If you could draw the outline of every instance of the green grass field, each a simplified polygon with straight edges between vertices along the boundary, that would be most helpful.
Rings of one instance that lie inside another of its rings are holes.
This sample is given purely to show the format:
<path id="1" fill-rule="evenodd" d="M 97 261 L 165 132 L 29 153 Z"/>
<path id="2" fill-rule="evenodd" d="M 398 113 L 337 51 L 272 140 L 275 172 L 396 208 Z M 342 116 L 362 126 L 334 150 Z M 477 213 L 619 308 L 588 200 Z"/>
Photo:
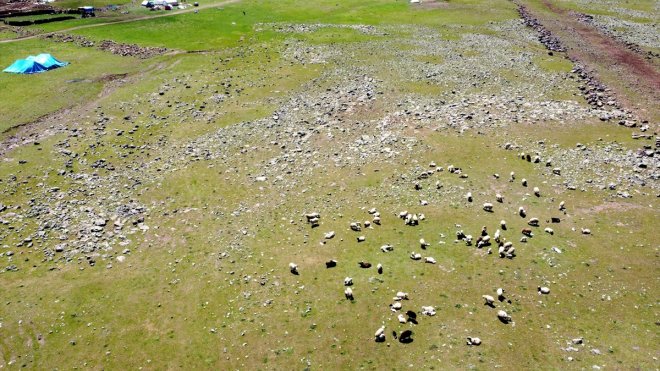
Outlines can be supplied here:
<path id="1" fill-rule="evenodd" d="M 118 56 L 98 49 L 34 39 L 0 45 L 0 65 L 45 51 L 71 65 L 33 76 L 0 74 L 0 130 L 3 147 L 0 174 L 0 369 L 398 369 L 657 369 L 657 186 L 652 179 L 653 164 L 643 169 L 634 154 L 653 139 L 632 139 L 630 128 L 600 120 L 579 95 L 581 83 L 570 72 L 573 66 L 560 52 L 550 57 L 531 30 L 520 25 L 513 2 L 468 0 L 432 2 L 415 8 L 406 1 L 339 1 L 254 0 L 178 15 L 71 31 L 91 39 L 170 48 L 172 53 L 145 59 Z M 496 243 L 492 252 L 454 240 L 458 229 L 477 237 L 484 225 L 492 237 L 503 219 L 508 223 L 502 234 L 518 252 L 513 259 L 499 258 Z M 370 208 L 380 211 L 382 223 L 355 233 L 349 223 L 371 221 Z M 510 302 L 496 302 L 496 309 L 484 305 L 482 294 L 494 295 L 501 286 Z M 402 210 L 426 215 L 418 226 L 407 226 L 398 216 Z M 519 242 L 530 216 L 541 220 L 528 242 Z M 389 309 L 398 290 L 410 294 L 399 313 Z M 344 299 L 344 277 L 353 277 L 355 301 Z M 397 316 L 409 310 L 417 312 L 419 324 L 399 323 Z M 391 332 L 414 331 L 412 344 L 399 343 Z M 358 268 L 358 261 L 383 264 L 384 273 Z M 411 251 L 434 257 L 437 265 L 411 260 Z M 312 228 L 303 214 L 320 211 L 320 227 Z M 374 331 L 385 324 L 386 342 L 374 342 Z M 504 308 L 514 321 L 503 325 L 495 315 Z M 520 160 L 520 152 L 542 157 L 539 163 Z M 431 317 L 421 314 L 421 306 L 433 306 L 438 313 Z M 482 346 L 466 346 L 467 336 L 482 338 Z M 450 164 L 461 168 L 464 177 L 448 172 Z M 549 286 L 550 295 L 538 295 L 536 286 Z M 300 275 L 289 273 L 289 262 L 298 264 Z M 325 261 L 337 259 L 338 267 L 326 270 Z M 482 210 L 486 201 L 494 204 L 493 213 Z M 380 252 L 383 244 L 392 244 L 394 252 Z M 520 205 L 528 211 L 524 219 L 517 214 Z M 647 9 L 617 0 L 619 6 Z M 420 237 L 431 244 L 423 251 Z M 557 208 L 565 200 L 566 213 Z"/>

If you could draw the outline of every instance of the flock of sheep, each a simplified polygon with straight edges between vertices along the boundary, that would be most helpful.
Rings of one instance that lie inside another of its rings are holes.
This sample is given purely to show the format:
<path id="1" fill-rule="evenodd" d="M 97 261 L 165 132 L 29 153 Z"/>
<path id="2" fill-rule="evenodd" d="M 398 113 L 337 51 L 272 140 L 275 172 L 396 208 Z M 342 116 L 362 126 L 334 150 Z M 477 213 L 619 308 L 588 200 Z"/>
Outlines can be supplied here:
<path id="1" fill-rule="evenodd" d="M 479 235 L 476 239 L 462 230 L 460 225 L 456 225 L 457 229 L 455 242 L 462 242 L 469 246 L 475 245 L 478 249 L 487 248 L 487 254 L 492 254 L 492 245 L 497 244 L 499 257 L 513 259 L 516 255 L 512 240 L 508 241 L 503 236 L 503 231 L 507 231 L 507 224 L 505 220 L 501 220 L 499 229 L 491 237 L 486 226 L 483 226 Z M 350 231 L 361 232 L 363 227 L 372 229 L 372 225 L 381 225 L 381 214 L 373 208 L 367 211 L 372 216 L 372 221 L 358 222 L 352 221 L 349 225 Z M 404 221 L 405 225 L 414 226 L 426 219 L 424 214 L 411 213 L 403 211 L 397 216 Z M 489 294 L 482 295 L 485 305 L 496 309 L 496 301 L 512 303 L 505 297 L 503 288 L 498 288 L 496 291 L 497 299 Z M 522 228 L 520 242 L 525 242 L 534 235 L 532 228 L 540 227 L 539 218 L 534 217 L 527 219 L 527 223 L 531 228 Z M 393 313 L 399 312 L 403 309 L 402 301 L 408 300 L 408 293 L 398 292 L 389 306 Z M 353 281 L 352 277 L 345 277 L 344 282 L 344 295 L 347 300 L 354 300 Z M 417 314 L 413 311 L 409 310 L 404 314 L 400 312 L 397 316 L 398 321 L 403 324 L 410 322 L 416 324 Z M 410 259 L 436 265 L 435 258 L 412 251 L 410 255 Z M 412 342 L 412 330 L 406 330 L 398 334 L 393 330 L 393 337 L 403 343 Z M 305 214 L 307 222 L 313 227 L 319 226 L 321 217 L 319 212 Z M 496 312 L 496 317 L 504 324 L 512 323 L 513 319 L 505 310 L 501 309 Z M 386 341 L 385 324 L 374 333 L 375 342 L 382 342 Z M 436 315 L 436 309 L 431 306 L 422 306 L 421 314 L 431 316 Z M 467 337 L 467 346 L 478 346 L 483 342 L 477 337 Z M 550 288 L 543 286 L 537 286 L 538 295 L 550 295 Z M 393 251 L 394 247 L 388 243 L 379 248 L 384 254 Z M 293 262 L 289 264 L 289 269 L 292 274 L 299 275 L 298 265 Z M 495 206 L 491 203 L 483 203 L 483 210 L 492 213 Z M 419 247 L 425 251 L 430 245 L 422 237 L 419 241 Z M 450 173 L 462 175 L 461 169 L 450 165 L 448 169 Z M 357 266 L 367 269 L 372 267 L 372 263 L 360 261 Z M 527 211 L 521 206 L 518 210 L 518 215 L 523 218 L 527 218 Z M 337 260 L 330 260 L 325 263 L 327 268 L 337 267 Z M 324 234 L 324 239 L 333 239 L 336 232 L 331 231 Z M 504 197 L 498 193 L 495 197 L 497 203 L 504 203 Z M 534 187 L 533 192 L 536 197 L 542 197 L 539 187 Z M 545 226 L 544 232 L 550 235 L 554 235 L 554 229 Z M 564 200 L 559 205 L 558 210 L 565 213 L 566 208 Z M 383 265 L 379 263 L 376 267 L 378 274 L 383 274 Z M 560 223 L 561 219 L 553 216 L 548 223 Z M 434 162 L 430 164 L 434 171 L 442 171 L 442 167 L 437 167 Z M 468 202 L 473 202 L 472 193 L 468 192 L 465 197 Z M 514 182 L 516 178 L 515 173 L 511 171 L 509 181 Z M 361 235 L 356 238 L 358 243 L 366 240 L 365 236 Z M 527 187 L 528 183 L 527 179 L 521 179 L 522 187 Z M 582 229 L 581 234 L 591 234 L 590 229 Z M 415 183 L 415 189 L 421 189 L 420 183 Z M 499 174 L 494 174 L 494 178 L 499 178 Z"/>

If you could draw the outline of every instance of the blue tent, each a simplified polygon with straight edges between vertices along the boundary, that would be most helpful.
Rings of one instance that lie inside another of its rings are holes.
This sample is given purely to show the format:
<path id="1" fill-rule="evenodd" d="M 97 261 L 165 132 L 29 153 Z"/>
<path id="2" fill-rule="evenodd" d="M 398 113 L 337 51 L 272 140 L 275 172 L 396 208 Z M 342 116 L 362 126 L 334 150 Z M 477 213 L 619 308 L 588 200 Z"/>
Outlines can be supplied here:
<path id="1" fill-rule="evenodd" d="M 59 61 L 50 54 L 43 53 L 36 56 L 29 56 L 26 60 L 31 60 L 36 62 L 42 65 L 48 69 L 51 69 L 65 66 L 69 63 Z"/>
<path id="2" fill-rule="evenodd" d="M 15 73 L 20 74 L 31 74 L 43 72 L 48 70 L 46 67 L 35 61 L 24 59 L 20 59 L 15 61 L 12 65 L 3 70 L 3 72 Z"/>

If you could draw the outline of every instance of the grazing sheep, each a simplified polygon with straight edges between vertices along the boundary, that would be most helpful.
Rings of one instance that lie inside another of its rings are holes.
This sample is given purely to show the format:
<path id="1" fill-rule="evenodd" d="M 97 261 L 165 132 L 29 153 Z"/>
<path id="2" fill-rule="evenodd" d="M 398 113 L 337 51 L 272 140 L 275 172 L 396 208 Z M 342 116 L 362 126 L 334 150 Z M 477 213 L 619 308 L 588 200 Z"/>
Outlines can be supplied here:
<path id="1" fill-rule="evenodd" d="M 354 300 L 353 292 L 351 288 L 349 287 L 347 287 L 344 292 L 345 294 L 346 299 L 351 300 L 351 301 Z"/>
<path id="2" fill-rule="evenodd" d="M 370 268 L 372 266 L 371 263 L 361 261 L 359 262 L 358 263 L 361 269 L 362 268 Z"/>
<path id="3" fill-rule="evenodd" d="M 457 240 L 463 240 L 466 236 L 463 231 L 464 230 L 460 230 L 456 232 L 456 236 Z"/>
<path id="4" fill-rule="evenodd" d="M 408 322 L 410 322 L 414 324 L 418 324 L 417 319 L 417 315 L 414 311 L 408 310 L 406 313 Z"/>
<path id="5" fill-rule="evenodd" d="M 521 180 L 522 186 L 527 187 L 528 184 L 526 179 L 524 178 Z"/>
<path id="6" fill-rule="evenodd" d="M 472 245 L 472 241 L 473 239 L 472 235 L 466 235 L 463 240 L 465 241 L 466 245 L 466 246 L 470 246 Z"/>
<path id="7" fill-rule="evenodd" d="M 408 211 L 401 211 L 399 214 L 399 218 L 404 219 L 409 215 Z"/>
<path id="8" fill-rule="evenodd" d="M 544 232 L 549 234 L 552 235 L 554 234 L 554 230 L 552 228 L 546 227 L 544 230 Z"/>
<path id="9" fill-rule="evenodd" d="M 378 342 L 384 342 L 385 340 L 385 326 L 381 326 L 375 333 L 375 341 Z"/>
<path id="10" fill-rule="evenodd" d="M 590 229 L 584 228 L 582 228 L 581 231 L 582 234 L 586 235 L 590 235 L 591 233 Z"/>
<path id="11" fill-rule="evenodd" d="M 503 310 L 499 310 L 497 314 L 498 319 L 504 323 L 506 324 L 511 322 L 512 319 L 510 315 L 509 315 Z"/>
<path id="12" fill-rule="evenodd" d="M 535 195 L 535 196 L 540 197 L 540 189 L 538 187 L 534 187 L 533 191 Z"/>
<path id="13" fill-rule="evenodd" d="M 503 196 L 501 194 L 497 193 L 496 196 L 496 201 L 500 203 L 503 203 Z"/>
<path id="14" fill-rule="evenodd" d="M 397 318 L 398 318 L 399 322 L 403 324 L 407 323 L 407 319 L 405 318 L 403 314 L 399 314 Z"/>
<path id="15" fill-rule="evenodd" d="M 497 229 L 494 235 L 494 242 L 495 240 L 498 244 L 500 241 L 501 237 L 501 233 L 499 229 Z"/>
<path id="16" fill-rule="evenodd" d="M 325 239 L 331 239 L 335 236 L 335 232 L 333 231 L 329 231 L 331 232 L 327 232 L 324 236 Z"/>
<path id="17" fill-rule="evenodd" d="M 420 260 L 422 258 L 421 254 L 413 252 L 411 252 L 410 257 L 413 260 Z"/>
<path id="18" fill-rule="evenodd" d="M 560 223 L 561 219 L 558 217 L 551 217 L 551 222 L 554 223 Z"/>
<path id="19" fill-rule="evenodd" d="M 337 261 L 333 259 L 334 260 L 327 261 L 325 264 L 327 269 L 328 268 L 332 268 L 337 266 Z"/>
<path id="20" fill-rule="evenodd" d="M 454 173 L 456 170 L 456 169 L 453 165 L 449 165 L 447 168 L 447 169 L 450 173 Z"/>
<path id="21" fill-rule="evenodd" d="M 550 288 L 546 287 L 538 286 L 538 288 L 537 289 L 539 294 L 543 294 L 546 295 L 550 293 Z"/>
<path id="22" fill-rule="evenodd" d="M 377 209 L 376 208 L 372 208 L 369 210 L 368 211 L 369 214 L 373 214 L 377 213 Z"/>
<path id="23" fill-rule="evenodd" d="M 391 311 L 395 312 L 401 309 L 402 307 L 402 306 L 401 302 L 396 302 L 392 304 L 390 304 Z"/>
<path id="24" fill-rule="evenodd" d="M 485 301 L 484 305 L 488 305 L 489 306 L 494 307 L 494 300 L 495 300 L 492 296 L 488 295 L 482 295 L 482 297 Z"/>
<path id="25" fill-rule="evenodd" d="M 493 174 L 493 176 L 495 179 L 499 179 L 500 177 L 501 176 L 497 173 Z"/>
<path id="26" fill-rule="evenodd" d="M 350 229 L 354 231 L 361 231 L 361 223 L 357 222 L 353 222 L 351 223 L 350 224 Z"/>
<path id="27" fill-rule="evenodd" d="M 383 268 L 382 264 L 379 263 L 377 266 L 377 270 L 379 274 L 382 274 L 383 272 Z"/>
<path id="28" fill-rule="evenodd" d="M 529 218 L 528 225 L 535 227 L 538 227 L 539 225 L 539 219 L 537 218 L 531 218 L 530 220 Z"/>
<path id="29" fill-rule="evenodd" d="M 395 300 L 409 300 L 408 293 L 398 291 L 396 295 Z"/>
<path id="30" fill-rule="evenodd" d="M 506 220 L 505 222 L 505 220 L 501 220 L 500 223 L 500 227 L 501 225 L 502 230 L 507 230 Z"/>
<path id="31" fill-rule="evenodd" d="M 426 240 L 422 238 L 419 240 L 420 246 L 421 249 L 425 249 L 429 246 L 431 245 L 425 241 Z"/>
<path id="32" fill-rule="evenodd" d="M 521 233 L 525 236 L 529 237 L 533 237 L 533 235 L 532 230 L 528 228 L 525 228 L 521 230 Z"/>
<path id="33" fill-rule="evenodd" d="M 413 342 L 412 336 L 413 334 L 412 330 L 404 330 L 399 336 L 399 342 L 406 344 Z"/>
<path id="34" fill-rule="evenodd" d="M 491 203 L 484 203 L 483 206 L 483 210 L 487 212 L 492 212 L 493 210 L 493 204 Z"/>
<path id="35" fill-rule="evenodd" d="M 436 313 L 436 311 L 434 307 L 430 306 L 422 306 L 422 314 L 429 316 L 434 316 Z"/>
<path id="36" fill-rule="evenodd" d="M 371 222 L 369 221 L 365 221 L 364 224 L 365 228 L 371 228 Z"/>
<path id="37" fill-rule="evenodd" d="M 505 290 L 502 288 L 498 288 L 496 291 L 497 296 L 500 301 L 503 301 L 505 298 L 503 294 L 504 294 Z"/>
<path id="38" fill-rule="evenodd" d="M 388 252 L 393 251 L 393 246 L 392 246 L 388 244 L 381 246 L 381 248 L 380 248 L 382 252 Z"/>
<path id="39" fill-rule="evenodd" d="M 515 255 L 515 249 L 512 242 L 509 241 L 499 246 L 499 257 L 502 258 L 513 258 Z"/>
<path id="40" fill-rule="evenodd" d="M 481 339 L 477 337 L 467 337 L 467 345 L 472 346 L 479 346 L 481 343 Z"/>
<path id="41" fill-rule="evenodd" d="M 363 242 L 366 240 L 366 236 L 359 236 L 358 235 L 357 240 L 358 243 Z"/>
<path id="42" fill-rule="evenodd" d="M 435 264 L 436 264 L 436 260 L 432 257 L 426 257 L 424 258 L 426 263 Z"/>
<path id="43" fill-rule="evenodd" d="M 295 275 L 299 275 L 298 268 L 297 264 L 293 263 L 290 263 L 289 266 L 290 272 Z"/>
<path id="44" fill-rule="evenodd" d="M 524 237 L 521 237 L 519 241 L 522 243 L 524 243 L 528 242 L 528 240 L 527 236 L 522 236 Z"/>
<path id="45" fill-rule="evenodd" d="M 317 212 L 313 212 L 311 213 L 305 214 L 307 221 L 312 227 L 312 228 L 317 227 L 319 226 L 320 214 Z"/>
<path id="46" fill-rule="evenodd" d="M 472 193 L 470 192 L 468 192 L 465 197 L 466 197 L 466 198 L 468 202 L 472 202 L 473 200 Z"/>
<path id="47" fill-rule="evenodd" d="M 486 226 L 482 226 L 481 232 L 481 236 L 486 236 L 488 235 L 487 228 Z"/>
<path id="48" fill-rule="evenodd" d="M 533 158 L 533 163 L 540 163 L 541 160 L 540 155 L 539 157 L 538 155 Z"/>
<path id="49" fill-rule="evenodd" d="M 528 153 L 527 155 L 526 153 L 525 158 L 527 162 L 531 162 L 531 157 Z"/>
<path id="50" fill-rule="evenodd" d="M 561 168 L 554 168 L 552 171 L 553 174 L 557 175 L 561 175 Z"/>
<path id="51" fill-rule="evenodd" d="M 351 286 L 353 285 L 353 281 L 351 277 L 346 277 L 344 280 L 344 285 L 347 286 Z"/>
<path id="52" fill-rule="evenodd" d="M 565 209 L 565 201 L 561 201 L 559 205 L 559 209 L 560 211 L 564 211 Z"/>
<path id="53" fill-rule="evenodd" d="M 511 172 L 510 175 L 509 181 L 512 182 L 515 180 L 515 172 Z"/>
<path id="54" fill-rule="evenodd" d="M 421 190 L 422 188 L 421 184 L 417 182 L 414 185 L 414 189 L 417 190 Z"/>
<path id="55" fill-rule="evenodd" d="M 377 225 L 381 225 L 381 221 L 380 217 L 374 217 L 373 219 L 373 223 Z"/>
<path id="56" fill-rule="evenodd" d="M 518 212 L 521 217 L 525 217 L 526 216 L 526 212 L 524 208 L 522 206 L 520 207 L 519 208 Z"/>
<path id="57" fill-rule="evenodd" d="M 492 248 L 489 247 L 487 250 L 487 254 L 489 255 L 492 254 Z"/>

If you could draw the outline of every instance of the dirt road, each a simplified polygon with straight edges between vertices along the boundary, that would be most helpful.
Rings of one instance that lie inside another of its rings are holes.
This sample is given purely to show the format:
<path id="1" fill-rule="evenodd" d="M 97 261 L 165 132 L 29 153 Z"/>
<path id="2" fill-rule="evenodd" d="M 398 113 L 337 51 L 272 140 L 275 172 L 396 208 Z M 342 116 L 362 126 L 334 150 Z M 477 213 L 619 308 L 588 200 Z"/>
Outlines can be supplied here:
<path id="1" fill-rule="evenodd" d="M 549 1 L 543 0 L 541 7 L 535 6 L 528 1 L 518 1 L 517 3 L 525 5 L 544 26 L 558 38 L 567 49 L 568 56 L 573 60 L 578 61 L 588 69 L 594 72 L 598 79 L 612 90 L 620 103 L 627 109 L 631 110 L 642 119 L 655 123 L 660 120 L 660 76 L 658 66 L 638 53 L 630 49 L 626 45 L 601 31 L 592 25 L 580 21 L 576 14 Z"/>

